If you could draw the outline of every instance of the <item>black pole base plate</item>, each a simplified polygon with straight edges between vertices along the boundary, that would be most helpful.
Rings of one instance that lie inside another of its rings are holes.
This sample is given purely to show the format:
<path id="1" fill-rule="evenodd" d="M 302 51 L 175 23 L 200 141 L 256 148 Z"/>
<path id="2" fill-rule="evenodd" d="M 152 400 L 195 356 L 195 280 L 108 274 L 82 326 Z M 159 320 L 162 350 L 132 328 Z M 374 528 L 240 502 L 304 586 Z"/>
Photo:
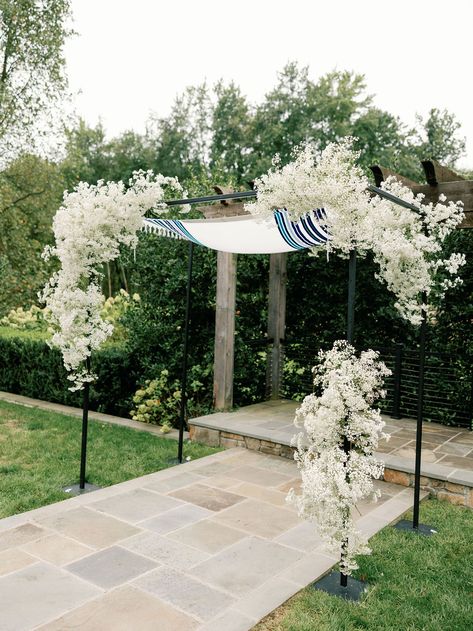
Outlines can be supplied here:
<path id="1" fill-rule="evenodd" d="M 81 489 L 79 484 L 74 484 L 63 488 L 64 492 L 72 496 L 76 496 L 95 491 L 100 489 L 101 487 L 92 484 L 86 483 L 83 489 Z"/>
<path id="2" fill-rule="evenodd" d="M 413 522 L 410 520 L 401 520 L 395 524 L 394 527 L 395 528 L 402 531 L 407 531 L 426 536 L 430 536 L 438 532 L 430 526 L 422 524 L 419 524 L 417 528 L 413 528 Z"/>
<path id="3" fill-rule="evenodd" d="M 186 462 L 183 458 L 183 461 L 181 462 L 178 457 L 172 457 L 167 459 L 167 463 L 170 465 L 176 465 L 183 464 Z"/>
<path id="4" fill-rule="evenodd" d="M 317 590 L 323 591 L 331 595 L 340 597 L 346 600 L 359 601 L 364 593 L 369 587 L 367 583 L 360 581 L 349 576 L 346 588 L 340 585 L 340 572 L 334 570 L 310 586 Z"/>

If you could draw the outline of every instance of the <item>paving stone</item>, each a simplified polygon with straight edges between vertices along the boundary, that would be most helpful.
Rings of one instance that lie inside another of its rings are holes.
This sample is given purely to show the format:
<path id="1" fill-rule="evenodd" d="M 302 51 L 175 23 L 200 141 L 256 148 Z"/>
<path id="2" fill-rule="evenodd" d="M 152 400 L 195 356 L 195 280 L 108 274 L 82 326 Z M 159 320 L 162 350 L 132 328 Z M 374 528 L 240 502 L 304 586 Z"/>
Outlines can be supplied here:
<path id="1" fill-rule="evenodd" d="M 228 607 L 232 605 L 234 599 L 226 593 L 212 588 L 191 577 L 169 567 L 163 567 L 135 580 L 134 584 L 182 610 L 187 613 L 204 621 L 211 619 Z"/>
<path id="2" fill-rule="evenodd" d="M 287 459 L 282 459 L 278 457 L 267 456 L 256 464 L 260 468 L 267 469 L 288 475 L 292 478 L 298 474 L 297 466 L 295 462 Z"/>
<path id="3" fill-rule="evenodd" d="M 86 508 L 81 507 L 45 517 L 37 520 L 41 524 L 49 527 L 59 532 L 64 535 L 96 548 L 103 548 L 135 534 L 140 531 L 137 528 L 111 517 L 102 514 Z"/>
<path id="4" fill-rule="evenodd" d="M 74 574 L 105 589 L 109 589 L 122 584 L 142 574 L 151 570 L 157 566 L 155 562 L 142 556 L 117 546 L 116 545 L 86 557 L 67 566 L 65 569 Z"/>
<path id="5" fill-rule="evenodd" d="M 262 486 L 269 487 L 276 487 L 290 480 L 292 476 L 274 471 L 246 465 L 235 469 L 227 474 L 229 476 L 245 482 L 248 482 Z"/>
<path id="6" fill-rule="evenodd" d="M 464 484 L 471 487 L 473 486 L 473 470 L 468 471 L 463 469 L 456 469 L 451 472 L 448 476 L 448 480 L 452 482 L 460 484 Z"/>
<path id="7" fill-rule="evenodd" d="M 472 446 L 459 443 L 446 442 L 442 444 L 435 448 L 436 453 L 440 453 L 444 455 L 449 455 L 466 456 L 472 452 Z"/>
<path id="8" fill-rule="evenodd" d="M 277 542 L 300 550 L 307 551 L 312 550 L 321 544 L 322 540 L 317 533 L 315 525 L 309 522 L 303 522 L 285 532 L 274 540 Z"/>
<path id="9" fill-rule="evenodd" d="M 91 584 L 86 583 L 66 572 L 45 563 L 40 562 L 0 578 L 0 605 L 1 627 L 2 631 L 23 631 L 31 629 L 73 608 L 80 606 L 86 601 L 100 594 L 100 590 Z"/>
<path id="10" fill-rule="evenodd" d="M 258 536 L 269 538 L 274 538 L 301 522 L 294 512 L 250 499 L 243 502 L 238 504 L 215 516 L 214 520 L 237 528 Z"/>
<path id="11" fill-rule="evenodd" d="M 407 460 L 415 460 L 416 451 L 414 447 L 408 446 L 408 447 L 397 449 L 393 452 L 393 455 L 403 458 Z M 421 449 L 421 456 L 423 463 L 434 463 L 438 461 L 441 456 L 433 451 L 429 449 Z"/>
<path id="12" fill-rule="evenodd" d="M 473 446 L 473 436 L 472 432 L 466 431 L 458 434 L 449 441 L 449 442 L 454 443 L 456 443 Z"/>
<path id="13" fill-rule="evenodd" d="M 444 466 L 448 466 L 456 469 L 460 469 L 471 470 L 472 468 L 471 460 L 460 456 L 448 455 L 441 458 L 438 462 L 439 465 Z"/>
<path id="14" fill-rule="evenodd" d="M 167 536 L 175 541 L 181 542 L 210 554 L 214 554 L 242 539 L 248 535 L 242 532 L 211 520 L 204 520 L 172 533 Z"/>
<path id="15" fill-rule="evenodd" d="M 383 528 L 390 522 L 385 519 L 381 518 L 373 517 L 371 513 L 360 518 L 356 522 L 356 527 L 364 534 L 369 538 L 378 532 Z M 398 516 L 402 515 L 406 509 L 402 510 L 402 506 L 399 510 L 399 514 L 393 517 L 393 521 Z"/>
<path id="16" fill-rule="evenodd" d="M 185 571 L 203 561 L 208 559 L 209 555 L 199 550 L 165 537 L 163 537 L 155 533 L 146 532 L 126 541 L 122 543 L 122 546 L 134 552 L 150 558 L 159 563 Z"/>
<path id="17" fill-rule="evenodd" d="M 361 501 L 354 507 L 353 512 L 353 518 L 357 519 L 362 516 L 365 515 L 381 505 L 385 502 L 389 500 L 392 496 L 382 494 L 376 501 L 366 500 Z"/>
<path id="18" fill-rule="evenodd" d="M 279 491 L 280 491 L 286 494 L 292 489 L 297 493 L 299 493 L 301 489 L 301 484 L 302 484 L 300 476 L 296 478 L 293 478 L 290 480 L 277 487 Z"/>
<path id="19" fill-rule="evenodd" d="M 234 468 L 234 464 L 225 462 L 217 462 L 219 461 L 198 466 L 195 470 L 195 472 L 202 476 L 209 477 L 219 475 L 226 475 L 228 471 Z"/>
<path id="20" fill-rule="evenodd" d="M 148 483 L 142 488 L 149 489 L 164 494 L 194 483 L 202 480 L 201 477 L 193 472 L 189 472 L 185 473 L 181 473 L 165 479 L 158 478 L 156 481 Z"/>
<path id="21" fill-rule="evenodd" d="M 300 553 L 281 545 L 254 537 L 249 537 L 244 539 L 191 569 L 190 573 L 197 578 L 235 595 L 243 596 L 300 558 Z"/>
<path id="22" fill-rule="evenodd" d="M 227 477 L 222 475 L 218 475 L 214 476 L 205 478 L 205 485 L 226 490 L 231 490 L 240 484 L 240 481 L 233 478 Z"/>
<path id="23" fill-rule="evenodd" d="M 140 523 L 140 527 L 156 532 L 160 534 L 164 534 L 184 527 L 213 515 L 213 512 L 196 505 L 190 504 L 184 504 L 173 510 L 168 511 L 158 516 Z"/>
<path id="24" fill-rule="evenodd" d="M 243 500 L 243 497 L 227 491 L 208 486 L 203 484 L 198 483 L 176 491 L 171 494 L 174 497 L 197 505 L 215 512 L 220 511 Z"/>
<path id="25" fill-rule="evenodd" d="M 92 553 L 93 549 L 74 540 L 57 534 L 53 534 L 28 544 L 23 547 L 25 551 L 43 560 L 59 566 L 64 565 Z"/>
<path id="26" fill-rule="evenodd" d="M 134 523 L 138 522 L 182 505 L 182 503 L 167 496 L 142 489 L 137 489 L 124 493 L 122 493 L 100 501 L 92 503 L 91 507 L 101 512 L 104 512 L 120 519 Z"/>
<path id="27" fill-rule="evenodd" d="M 248 631 L 253 628 L 256 621 L 251 619 L 237 611 L 233 609 L 229 609 L 222 615 L 198 628 L 201 631 Z"/>
<path id="28" fill-rule="evenodd" d="M 302 588 L 315 581 L 328 572 L 337 561 L 336 559 L 320 552 L 314 551 L 313 553 L 305 554 L 301 560 L 289 567 L 280 574 L 279 578 L 284 579 L 293 583 Z"/>
<path id="29" fill-rule="evenodd" d="M 37 559 L 18 548 L 11 548 L 0 553 L 0 576 L 10 573 L 28 566 L 38 561 Z"/>
<path id="30" fill-rule="evenodd" d="M 41 627 L 40 631 L 168 631 L 193 631 L 198 625 L 197 621 L 169 605 L 138 589 L 131 586 L 124 586 L 106 594 L 90 603 L 71 612 L 51 623 Z"/>
<path id="31" fill-rule="evenodd" d="M 237 602 L 233 607 L 250 618 L 253 618 L 258 620 L 264 617 L 299 591 L 299 587 L 293 583 L 278 577 L 272 578 L 261 586 L 257 588 L 249 595 Z"/>
<path id="32" fill-rule="evenodd" d="M 250 498 L 260 500 L 291 510 L 291 505 L 286 501 L 287 493 L 286 494 L 272 488 L 269 488 L 249 483 L 244 482 L 241 483 L 233 489 L 235 493 Z"/>
<path id="33" fill-rule="evenodd" d="M 0 551 L 7 550 L 7 549 L 23 545 L 31 541 L 33 541 L 49 533 L 42 528 L 34 524 L 28 522 L 17 527 L 0 532 Z"/>

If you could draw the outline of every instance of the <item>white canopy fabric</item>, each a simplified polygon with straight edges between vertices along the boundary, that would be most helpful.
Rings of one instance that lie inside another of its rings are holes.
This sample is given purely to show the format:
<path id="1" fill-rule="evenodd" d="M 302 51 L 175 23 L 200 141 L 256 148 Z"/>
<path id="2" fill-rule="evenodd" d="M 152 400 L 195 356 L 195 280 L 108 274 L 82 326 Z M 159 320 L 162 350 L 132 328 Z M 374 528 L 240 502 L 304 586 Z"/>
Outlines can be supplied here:
<path id="1" fill-rule="evenodd" d="M 324 209 L 317 209 L 301 217 L 297 222 L 291 221 L 286 210 L 275 210 L 273 217 L 266 220 L 257 219 L 249 215 L 211 219 L 185 220 L 184 221 L 153 218 L 143 219 L 143 230 L 163 236 L 188 240 L 200 245 L 219 251 L 241 254 L 263 254 L 287 252 L 306 249 L 325 244 L 330 237 L 326 227 L 326 213 Z"/>

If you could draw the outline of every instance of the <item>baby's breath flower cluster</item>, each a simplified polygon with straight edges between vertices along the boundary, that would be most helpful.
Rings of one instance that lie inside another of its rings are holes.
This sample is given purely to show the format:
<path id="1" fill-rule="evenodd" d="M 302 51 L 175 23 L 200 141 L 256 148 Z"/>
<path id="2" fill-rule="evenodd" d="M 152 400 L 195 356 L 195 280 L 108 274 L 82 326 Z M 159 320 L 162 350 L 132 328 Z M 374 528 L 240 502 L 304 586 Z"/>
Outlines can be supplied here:
<path id="1" fill-rule="evenodd" d="M 256 202 L 244 205 L 246 209 L 257 217 L 270 218 L 276 208 L 286 208 L 295 221 L 313 209 L 323 207 L 326 211 L 325 227 L 330 235 L 326 250 L 346 257 L 354 248 L 361 257 L 372 251 L 379 268 L 378 276 L 396 296 L 396 306 L 401 316 L 417 326 L 421 322 L 422 306 L 419 301 L 420 292 L 436 293 L 441 297 L 448 288 L 460 281 L 455 277 L 465 260 L 463 255 L 455 254 L 444 260 L 441 255 L 443 241 L 463 219 L 462 202 L 445 204 L 445 197 L 436 204 L 422 204 L 422 195 L 414 196 L 411 191 L 392 178 L 383 184 L 384 189 L 413 204 L 420 210 L 416 213 L 377 196 L 371 197 L 367 189 L 369 182 L 356 163 L 359 154 L 352 149 L 353 139 L 347 138 L 338 143 L 332 143 L 320 154 L 310 143 L 298 148 L 291 163 L 282 167 L 277 156 L 270 171 L 255 182 L 258 193 Z M 321 248 L 314 248 L 314 254 Z"/>
<path id="2" fill-rule="evenodd" d="M 369 248 L 369 243 L 366 239 L 366 226 L 368 215 L 369 194 L 367 190 L 368 181 L 356 163 L 357 154 L 352 150 L 352 139 L 347 138 L 338 143 L 331 143 L 320 154 L 312 144 L 304 144 L 294 151 L 294 160 L 285 166 L 281 166 L 279 155 L 274 157 L 272 170 L 254 181 L 257 192 L 257 201 L 245 205 L 245 209 L 254 215 L 266 218 L 272 217 L 275 209 L 286 208 L 294 220 L 317 208 L 326 208 L 328 216 L 328 226 L 331 237 L 327 244 L 327 249 L 348 255 L 355 246 L 361 250 Z"/>
<path id="3" fill-rule="evenodd" d="M 72 389 L 81 389 L 84 383 L 94 381 L 94 376 L 85 369 L 84 362 L 112 333 L 113 325 L 101 316 L 104 300 L 100 286 L 104 263 L 115 260 L 119 255 L 121 245 L 134 247 L 137 242 L 137 234 L 141 227 L 143 214 L 149 210 L 157 212 L 165 210 L 164 195 L 166 186 L 182 193 L 182 188 L 175 178 L 170 178 L 148 172 L 135 172 L 127 188 L 123 182 L 98 182 L 96 186 L 81 182 L 73 192 L 64 194 L 63 204 L 56 214 L 53 224 L 55 245 L 46 249 L 43 255 L 46 259 L 54 255 L 60 261 L 60 270 L 52 276 L 41 295 L 49 311 L 49 320 L 55 330 L 50 344 L 61 349 L 65 366 L 70 373 L 68 377 L 73 383 Z"/>
<path id="4" fill-rule="evenodd" d="M 423 195 L 416 195 L 392 176 L 381 185 L 383 189 L 414 205 L 419 209 L 417 213 L 376 195 L 370 201 L 370 237 L 374 259 L 379 265 L 378 276 L 396 296 L 396 307 L 402 316 L 415 325 L 419 325 L 422 318 L 422 309 L 426 307 L 419 302 L 419 295 L 424 292 L 429 296 L 435 295 L 441 300 L 446 290 L 460 283 L 459 270 L 466 262 L 463 254 L 454 253 L 448 258 L 442 258 L 442 247 L 445 239 L 463 219 L 462 202 L 445 204 L 446 197 L 441 195 L 438 203 L 422 204 Z"/>
<path id="5" fill-rule="evenodd" d="M 384 424 L 379 409 L 372 407 L 378 399 L 384 397 L 383 378 L 391 372 L 378 359 L 378 353 L 371 350 L 363 352 L 357 356 L 354 348 L 345 341 L 337 341 L 331 350 L 319 353 L 319 363 L 314 369 L 314 384 L 321 394 L 311 394 L 305 398 L 296 415 L 296 425 L 304 429 L 295 438 L 296 452 L 295 457 L 302 476 L 302 494 L 297 496 L 292 490 L 288 498 L 296 504 L 300 516 L 315 523 L 319 532 L 328 542 L 331 549 L 339 553 L 342 549 L 341 571 L 347 575 L 357 568 L 355 555 L 369 553 L 366 538 L 355 528 L 352 516 L 352 508 L 360 501 L 368 498 L 376 500 L 380 493 L 374 487 L 373 480 L 382 477 L 383 464 L 377 461 L 373 455 L 380 439 L 387 436 L 383 432 Z M 344 437 L 350 441 L 350 450 L 348 454 L 344 450 Z"/>

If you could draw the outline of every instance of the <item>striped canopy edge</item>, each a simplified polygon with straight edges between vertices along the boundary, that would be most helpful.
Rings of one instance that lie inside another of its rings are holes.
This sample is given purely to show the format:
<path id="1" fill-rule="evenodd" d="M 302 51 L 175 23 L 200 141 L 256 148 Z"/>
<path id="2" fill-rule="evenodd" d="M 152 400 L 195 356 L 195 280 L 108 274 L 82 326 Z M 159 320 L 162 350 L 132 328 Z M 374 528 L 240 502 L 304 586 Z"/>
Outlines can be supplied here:
<path id="1" fill-rule="evenodd" d="M 303 250 L 323 245 L 330 239 L 326 224 L 326 212 L 323 207 L 305 214 L 296 221 L 291 220 L 286 209 L 276 210 L 272 218 L 264 220 L 248 215 L 210 219 L 184 220 L 149 218 L 143 220 L 143 230 L 162 236 L 186 240 L 212 249 L 238 253 L 265 253 Z"/>

